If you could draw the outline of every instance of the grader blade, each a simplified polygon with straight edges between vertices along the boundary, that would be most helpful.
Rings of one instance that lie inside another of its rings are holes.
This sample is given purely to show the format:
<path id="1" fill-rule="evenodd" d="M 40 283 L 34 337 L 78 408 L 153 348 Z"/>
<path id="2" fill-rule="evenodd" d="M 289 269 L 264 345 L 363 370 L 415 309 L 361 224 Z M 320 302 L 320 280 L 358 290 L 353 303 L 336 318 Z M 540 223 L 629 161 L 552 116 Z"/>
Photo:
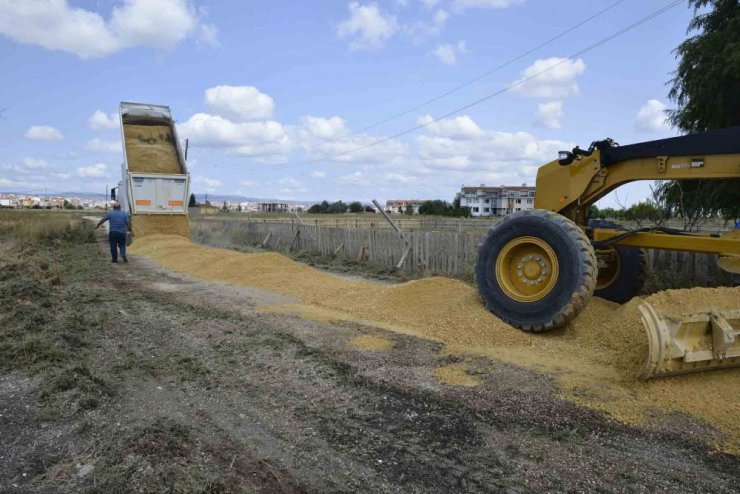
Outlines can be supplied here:
<path id="1" fill-rule="evenodd" d="M 740 274 L 740 256 L 736 255 L 726 254 L 722 254 L 718 256 L 717 263 L 720 268 L 725 271 L 736 274 Z"/>
<path id="2" fill-rule="evenodd" d="M 644 302 L 638 307 L 642 315 L 641 319 L 647 333 L 649 344 L 649 352 L 638 376 L 641 380 L 664 376 L 740 366 L 740 310 L 735 310 L 699 313 L 678 317 L 674 317 L 659 313 L 648 302 Z"/>

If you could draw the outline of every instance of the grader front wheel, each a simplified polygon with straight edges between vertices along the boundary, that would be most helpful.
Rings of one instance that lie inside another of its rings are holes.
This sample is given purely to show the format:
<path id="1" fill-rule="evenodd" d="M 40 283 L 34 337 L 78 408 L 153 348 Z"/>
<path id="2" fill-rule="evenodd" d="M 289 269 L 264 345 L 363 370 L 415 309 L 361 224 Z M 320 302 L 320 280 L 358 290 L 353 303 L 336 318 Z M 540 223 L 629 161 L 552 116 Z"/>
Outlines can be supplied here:
<path id="1" fill-rule="evenodd" d="M 530 210 L 510 215 L 494 225 L 479 249 L 476 265 L 476 276 L 480 294 L 489 310 L 511 325 L 527 331 L 543 331 L 562 327 L 577 316 L 591 297 L 596 281 L 597 267 L 595 254 L 588 238 L 576 224 L 561 215 L 543 210 Z"/>

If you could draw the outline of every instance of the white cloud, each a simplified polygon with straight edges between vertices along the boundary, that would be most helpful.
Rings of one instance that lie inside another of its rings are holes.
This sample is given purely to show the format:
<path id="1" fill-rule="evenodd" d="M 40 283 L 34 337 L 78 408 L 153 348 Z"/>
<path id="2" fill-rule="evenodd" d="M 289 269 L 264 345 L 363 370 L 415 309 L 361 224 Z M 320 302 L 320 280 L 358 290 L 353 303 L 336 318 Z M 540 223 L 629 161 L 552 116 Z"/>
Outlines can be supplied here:
<path id="1" fill-rule="evenodd" d="M 37 170 L 44 169 L 48 167 L 48 163 L 42 159 L 37 159 L 25 157 L 22 161 L 24 167 L 30 170 Z"/>
<path id="2" fill-rule="evenodd" d="M 13 185 L 14 183 L 12 180 L 1 177 L 0 178 L 0 186 L 5 187 L 9 187 Z"/>
<path id="3" fill-rule="evenodd" d="M 25 138 L 33 140 L 40 140 L 51 141 L 62 140 L 63 136 L 61 132 L 54 127 L 50 126 L 38 126 L 34 125 L 29 128 L 24 134 Z"/>
<path id="4" fill-rule="evenodd" d="M 456 64 L 458 55 L 467 53 L 466 45 L 464 41 L 460 41 L 456 44 L 450 44 L 450 43 L 438 45 L 433 53 L 439 60 L 448 65 Z"/>
<path id="5" fill-rule="evenodd" d="M 216 47 L 220 46 L 218 39 L 218 28 L 212 24 L 207 24 L 205 23 L 200 25 L 200 33 L 198 38 L 199 42 L 207 46 Z"/>
<path id="6" fill-rule="evenodd" d="M 292 144 L 289 136 L 283 125 L 278 122 L 269 120 L 265 121 L 236 123 L 220 116 L 201 113 L 197 113 L 184 123 L 178 125 L 178 130 L 183 138 L 189 138 L 193 145 L 226 148 L 237 154 L 268 157 L 273 156 L 282 156 L 290 150 Z"/>
<path id="7" fill-rule="evenodd" d="M 194 184 L 203 186 L 207 192 L 211 193 L 215 192 L 218 188 L 223 186 L 223 182 L 218 179 L 210 178 L 203 176 L 196 176 L 193 180 Z"/>
<path id="8" fill-rule="evenodd" d="M 640 108 L 636 116 L 635 125 L 636 130 L 640 132 L 658 132 L 670 129 L 670 125 L 666 120 L 667 116 L 665 112 L 667 108 L 665 104 L 658 100 L 654 99 L 650 99 Z"/>
<path id="9" fill-rule="evenodd" d="M 389 172 L 384 175 L 384 179 L 389 182 L 399 184 L 408 184 L 413 183 L 417 181 L 416 177 L 398 173 L 394 172 Z"/>
<path id="10" fill-rule="evenodd" d="M 561 127 L 560 120 L 563 114 L 562 107 L 562 102 L 558 101 L 554 101 L 555 102 L 540 103 L 533 122 L 535 126 L 543 127 L 553 129 L 558 129 Z"/>
<path id="11" fill-rule="evenodd" d="M 464 10 L 468 8 L 479 8 L 498 9 L 502 9 L 517 5 L 523 4 L 526 0 L 454 0 L 453 5 L 456 10 Z"/>
<path id="12" fill-rule="evenodd" d="M 580 91 L 575 78 L 585 72 L 585 63 L 580 59 L 573 59 L 553 57 L 551 58 L 538 60 L 521 72 L 521 78 L 514 82 L 513 91 L 523 96 L 533 98 L 559 99 L 578 95 Z"/>
<path id="13" fill-rule="evenodd" d="M 106 56 L 132 46 L 145 46 L 157 49 L 169 49 L 193 33 L 200 20 L 197 12 L 184 0 L 126 0 L 114 7 L 109 22 L 96 12 L 71 6 L 67 0 L 17 1 L 5 0 L 0 3 L 0 33 L 20 43 L 39 45 L 47 49 L 67 52 L 84 59 Z"/>
<path id="14" fill-rule="evenodd" d="M 245 187 L 253 187 L 259 185 L 257 182 L 249 180 L 244 180 L 239 182 L 239 185 Z"/>
<path id="15" fill-rule="evenodd" d="M 245 121 L 267 119 L 273 117 L 274 103 L 271 97 L 261 92 L 257 88 L 250 86 L 236 86 L 221 85 L 207 89 L 205 93 L 205 104 L 213 114 L 236 121 Z"/>
<path id="16" fill-rule="evenodd" d="M 441 0 L 421 0 L 424 5 L 428 8 L 432 8 L 436 6 L 439 2 Z"/>
<path id="17" fill-rule="evenodd" d="M 297 129 L 297 137 L 302 148 L 315 158 L 338 163 L 393 163 L 403 158 L 407 151 L 405 146 L 399 141 L 391 140 L 363 149 L 359 149 L 372 143 L 381 138 L 370 136 L 366 134 L 356 134 L 350 136 L 351 132 L 343 119 L 337 116 L 327 118 L 311 116 L 303 117 L 302 125 Z"/>
<path id="18" fill-rule="evenodd" d="M 314 178 L 323 178 L 326 176 L 326 172 L 322 171 L 315 171 L 317 170 L 309 172 L 309 175 Z"/>
<path id="19" fill-rule="evenodd" d="M 367 181 L 362 171 L 356 171 L 354 173 L 342 176 L 337 179 L 337 183 L 343 185 L 361 185 Z"/>
<path id="20" fill-rule="evenodd" d="M 364 5 L 352 1 L 349 5 L 350 16 L 338 25 L 337 34 L 340 39 L 350 38 L 350 50 L 372 49 L 381 47 L 400 29 L 395 16 L 384 14 L 375 3 Z"/>
<path id="21" fill-rule="evenodd" d="M 572 148 L 573 144 L 552 140 L 540 140 L 525 132 L 509 133 L 483 130 L 468 116 L 436 122 L 426 128 L 428 133 L 417 137 L 418 153 L 421 165 L 426 168 L 468 172 L 468 175 L 488 173 L 502 173 L 506 176 L 517 177 L 527 177 L 532 176 L 538 166 L 553 159 L 559 150 Z"/>
<path id="22" fill-rule="evenodd" d="M 119 128 L 120 124 L 117 114 L 113 113 L 107 116 L 104 112 L 97 110 L 88 118 L 88 126 L 94 130 L 102 130 Z"/>
<path id="23" fill-rule="evenodd" d="M 435 135 L 438 136 L 461 140 L 470 140 L 485 137 L 485 132 L 468 115 L 464 115 L 452 118 L 435 121 L 431 115 L 424 115 L 418 119 L 418 124 L 426 124 L 425 129 Z"/>
<path id="24" fill-rule="evenodd" d="M 111 30 L 116 33 L 123 46 L 134 46 L 141 45 L 161 49 L 167 49 L 171 48 L 184 39 L 193 31 L 197 23 L 196 12 L 188 6 L 186 0 L 159 0 L 155 2 L 148 0 L 125 0 L 122 7 L 114 7 L 110 23 Z"/>
<path id="25" fill-rule="evenodd" d="M 87 142 L 85 146 L 86 149 L 94 152 L 98 152 L 115 153 L 122 152 L 122 146 L 120 140 L 101 140 L 96 138 Z"/>
<path id="26" fill-rule="evenodd" d="M 104 163 L 97 163 L 87 167 L 81 167 L 77 168 L 77 173 L 80 177 L 87 178 L 101 178 L 106 176 L 107 172 L 108 165 Z"/>
<path id="27" fill-rule="evenodd" d="M 450 15 L 445 9 L 437 9 L 430 21 L 419 21 L 401 26 L 402 31 L 411 36 L 414 43 L 418 44 L 423 42 L 429 38 L 437 36 L 444 30 L 446 23 L 450 16 Z"/>

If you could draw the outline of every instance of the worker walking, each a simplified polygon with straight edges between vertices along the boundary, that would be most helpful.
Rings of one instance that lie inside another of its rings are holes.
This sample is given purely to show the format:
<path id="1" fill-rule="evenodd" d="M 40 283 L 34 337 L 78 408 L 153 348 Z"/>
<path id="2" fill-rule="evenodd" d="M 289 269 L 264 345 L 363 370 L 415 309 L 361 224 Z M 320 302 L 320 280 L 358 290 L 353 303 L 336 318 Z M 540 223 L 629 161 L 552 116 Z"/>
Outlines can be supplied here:
<path id="1" fill-rule="evenodd" d="M 128 214 L 122 211 L 119 203 L 115 201 L 112 202 L 113 210 L 107 212 L 103 218 L 98 223 L 94 229 L 98 229 L 101 225 L 107 221 L 109 222 L 109 240 L 112 259 L 112 263 L 117 263 L 119 250 L 122 259 L 124 263 L 128 262 L 126 255 L 126 234 L 130 229 L 130 220 Z"/>

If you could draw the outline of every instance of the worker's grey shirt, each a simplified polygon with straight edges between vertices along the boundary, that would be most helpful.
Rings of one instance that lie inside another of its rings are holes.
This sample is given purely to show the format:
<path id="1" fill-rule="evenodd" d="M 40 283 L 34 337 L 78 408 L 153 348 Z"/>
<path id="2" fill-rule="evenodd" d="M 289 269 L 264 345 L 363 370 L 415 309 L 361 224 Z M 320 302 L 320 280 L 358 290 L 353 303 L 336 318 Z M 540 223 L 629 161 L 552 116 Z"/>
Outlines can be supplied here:
<path id="1" fill-rule="evenodd" d="M 109 232 L 116 232 L 125 234 L 127 231 L 127 225 L 129 221 L 128 215 L 124 212 L 120 210 L 111 210 L 103 217 L 102 221 L 109 221 Z"/>

